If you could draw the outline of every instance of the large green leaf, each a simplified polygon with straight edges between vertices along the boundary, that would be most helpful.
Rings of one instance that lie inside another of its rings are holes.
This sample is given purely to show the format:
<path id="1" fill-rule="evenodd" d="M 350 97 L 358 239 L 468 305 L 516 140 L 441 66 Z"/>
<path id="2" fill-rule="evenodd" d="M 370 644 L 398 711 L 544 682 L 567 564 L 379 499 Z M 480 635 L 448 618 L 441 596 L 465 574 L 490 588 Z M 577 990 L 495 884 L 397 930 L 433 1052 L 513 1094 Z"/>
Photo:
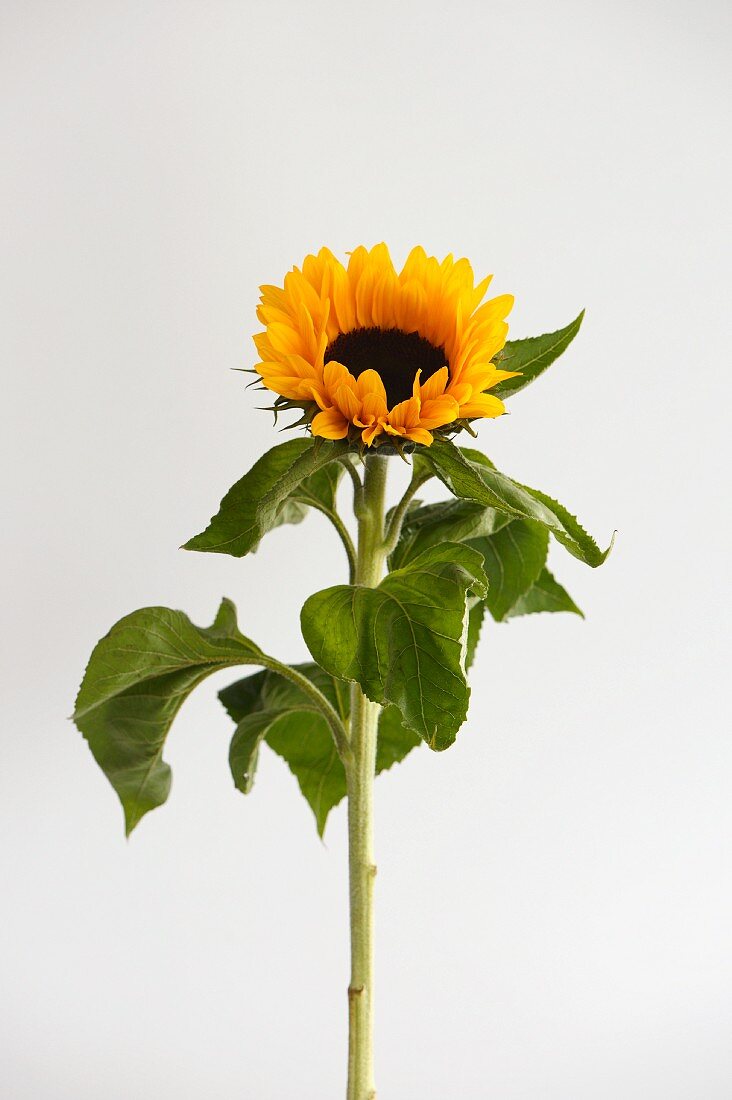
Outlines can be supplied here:
<path id="1" fill-rule="evenodd" d="M 480 551 L 484 559 L 484 568 L 489 581 L 486 604 L 495 620 L 502 621 L 509 613 L 519 598 L 526 594 L 539 576 L 547 558 L 549 534 L 546 528 L 533 521 L 518 519 L 508 523 L 494 534 L 469 541 L 470 545 Z"/>
<path id="2" fill-rule="evenodd" d="M 464 453 L 448 439 L 435 439 L 430 448 L 423 448 L 421 456 L 423 461 L 429 463 L 436 474 L 455 496 L 502 512 L 511 517 L 533 520 L 547 528 L 570 553 L 592 567 L 597 567 L 606 559 L 611 547 L 602 551 L 567 509 L 541 492 L 520 484 L 494 468 L 488 461 L 478 461 L 470 450 Z"/>
<path id="3" fill-rule="evenodd" d="M 407 515 L 398 544 L 390 559 L 390 566 L 398 569 L 428 548 L 446 541 L 467 543 L 483 555 L 485 571 L 489 582 L 487 604 L 495 620 L 503 620 L 517 599 L 529 590 L 538 576 L 546 559 L 548 547 L 548 529 L 533 521 L 511 518 L 504 513 L 465 500 L 453 499 L 417 508 Z"/>
<path id="4" fill-rule="evenodd" d="M 507 614 L 509 618 L 540 612 L 569 612 L 574 613 L 584 618 L 583 613 L 574 602 L 566 591 L 555 579 L 549 570 L 545 567 L 531 588 L 522 596 L 516 602 Z"/>
<path id="5" fill-rule="evenodd" d="M 321 506 L 324 500 L 332 502 L 337 481 L 324 473 L 326 466 L 347 455 L 348 447 L 345 441 L 326 442 L 310 438 L 290 440 L 270 450 L 224 496 L 218 512 L 204 531 L 191 539 L 184 545 L 185 549 L 229 554 L 239 558 L 255 549 L 264 534 L 282 522 L 296 522 L 303 517 L 303 505 Z"/>
<path id="6" fill-rule="evenodd" d="M 504 380 L 495 386 L 490 392 L 502 398 L 509 397 L 523 389 L 534 381 L 562 354 L 578 332 L 584 316 L 584 309 L 578 317 L 563 329 L 536 337 L 507 342 L 499 359 L 501 369 L 522 372 L 519 376 Z"/>
<path id="7" fill-rule="evenodd" d="M 238 631 L 234 604 L 224 599 L 212 627 L 196 627 L 183 612 L 161 607 L 140 609 L 120 620 L 94 648 L 77 698 L 74 721 L 87 740 L 95 758 L 116 791 L 124 809 L 127 835 L 146 813 L 166 801 L 171 783 L 171 768 L 161 759 L 166 737 L 177 712 L 189 693 L 208 675 L 224 667 L 260 663 L 262 651 Z"/>
<path id="8" fill-rule="evenodd" d="M 314 659 L 335 677 L 359 683 L 366 696 L 379 703 L 396 705 L 406 726 L 422 737 L 434 750 L 449 747 L 466 716 L 469 694 L 465 672 L 468 615 L 466 599 L 469 592 L 486 595 L 486 582 L 480 553 L 464 545 L 446 543 L 427 549 L 406 566 L 389 574 L 376 588 L 342 585 L 324 590 L 307 599 L 301 615 L 303 634 Z"/>
<path id="9" fill-rule="evenodd" d="M 263 740 L 288 764 L 315 816 L 318 832 L 322 837 L 329 811 L 346 795 L 346 779 L 343 765 L 336 752 L 331 732 L 322 716 L 298 687 L 275 672 L 265 671 L 244 678 L 220 692 L 220 699 L 237 725 L 231 744 L 230 763 L 235 785 L 246 794 L 251 790 L 259 746 Z M 421 740 L 404 727 L 395 708 L 390 707 L 380 713 L 376 767 L 378 773 L 401 761 Z M 315 684 L 347 721 L 351 694 L 345 684 L 334 679 L 315 663 L 293 666 Z"/>

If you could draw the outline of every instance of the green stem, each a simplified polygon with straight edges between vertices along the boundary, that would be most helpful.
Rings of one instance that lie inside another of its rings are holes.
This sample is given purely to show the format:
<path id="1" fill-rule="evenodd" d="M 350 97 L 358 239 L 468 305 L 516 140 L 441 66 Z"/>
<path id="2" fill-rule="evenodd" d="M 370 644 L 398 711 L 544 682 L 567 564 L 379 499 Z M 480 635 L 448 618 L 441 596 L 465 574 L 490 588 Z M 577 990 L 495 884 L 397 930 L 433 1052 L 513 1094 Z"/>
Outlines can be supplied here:
<path id="1" fill-rule="evenodd" d="M 348 475 L 351 479 L 353 486 L 354 496 L 353 500 L 354 512 L 357 516 L 361 506 L 363 494 L 363 485 L 358 472 L 355 467 L 353 458 L 349 454 L 343 461 L 344 466 Z"/>
<path id="2" fill-rule="evenodd" d="M 419 473 L 415 472 L 403 496 L 392 512 L 384 538 L 384 549 L 387 556 L 394 550 L 399 539 L 404 518 L 411 502 L 416 493 L 423 484 L 433 476 L 431 470 Z"/>
<path id="3" fill-rule="evenodd" d="M 315 499 L 308 499 L 309 504 L 329 519 L 338 534 L 346 553 L 349 566 L 349 583 L 353 584 L 355 580 L 356 562 L 356 550 L 348 530 L 339 514 Z"/>
<path id="4" fill-rule="evenodd" d="M 329 726 L 337 749 L 344 763 L 350 759 L 351 752 L 348 734 L 342 720 L 329 701 L 315 685 L 306 677 L 295 669 L 266 654 L 262 654 L 250 662 L 259 665 L 277 673 L 297 686 L 304 694 L 308 696 L 322 714 Z"/>
<path id="5" fill-rule="evenodd" d="M 373 1065 L 373 899 L 376 870 L 373 853 L 373 798 L 379 706 L 368 699 L 357 685 L 353 685 L 351 694 L 350 759 L 347 763 L 351 953 L 351 975 L 348 993 L 349 1011 L 348 1100 L 375 1100 Z M 382 578 L 384 567 L 384 502 L 388 459 L 374 455 L 366 458 L 362 496 L 358 510 L 358 537 L 355 584 L 374 588 Z"/>

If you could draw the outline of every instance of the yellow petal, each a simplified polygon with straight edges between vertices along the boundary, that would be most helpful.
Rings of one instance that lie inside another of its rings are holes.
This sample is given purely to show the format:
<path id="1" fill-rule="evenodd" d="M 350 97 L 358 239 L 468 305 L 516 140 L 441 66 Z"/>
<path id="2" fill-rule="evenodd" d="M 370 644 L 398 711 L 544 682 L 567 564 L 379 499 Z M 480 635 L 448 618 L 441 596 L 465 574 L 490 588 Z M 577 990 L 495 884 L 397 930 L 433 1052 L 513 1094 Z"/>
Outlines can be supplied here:
<path id="1" fill-rule="evenodd" d="M 446 392 L 455 399 L 460 406 L 472 397 L 473 391 L 472 385 L 460 382 L 454 383 L 450 382 Z"/>
<path id="2" fill-rule="evenodd" d="M 307 354 L 307 347 L 300 334 L 294 328 L 278 323 L 268 325 L 267 335 L 272 346 L 275 351 L 285 355 L 290 354 Z"/>
<path id="3" fill-rule="evenodd" d="M 337 408 L 329 408 L 317 414 L 312 421 L 311 430 L 313 435 L 329 439 L 342 439 L 348 434 L 348 423 Z"/>
<path id="4" fill-rule="evenodd" d="M 433 437 L 430 432 L 421 427 L 415 427 L 406 430 L 404 434 L 406 438 L 415 442 L 422 444 L 429 447 L 433 441 Z"/>
<path id="5" fill-rule="evenodd" d="M 509 294 L 505 294 L 491 299 L 478 308 L 473 315 L 471 319 L 473 324 L 479 324 L 485 321 L 502 320 L 506 317 L 513 307 L 514 301 L 514 296 Z"/>
<path id="6" fill-rule="evenodd" d="M 404 265 L 399 277 L 401 282 L 404 283 L 413 278 L 420 278 L 428 259 L 424 248 L 420 244 L 411 250 Z"/>
<path id="7" fill-rule="evenodd" d="M 336 390 L 334 396 L 334 402 L 343 415 L 349 422 L 353 422 L 359 415 L 361 411 L 361 403 L 356 394 L 351 388 L 346 385 L 341 385 Z"/>
<path id="8" fill-rule="evenodd" d="M 290 313 L 272 306 L 260 305 L 257 310 L 257 316 L 260 322 L 266 326 L 273 322 L 278 322 L 292 326 L 292 317 Z"/>
<path id="9" fill-rule="evenodd" d="M 387 417 L 388 413 L 386 402 L 380 395 L 371 393 L 365 396 L 362 401 L 361 406 L 361 419 L 370 422 L 371 419 L 383 419 Z"/>
<path id="10" fill-rule="evenodd" d="M 399 428 L 406 428 L 416 426 L 419 422 L 419 400 L 412 397 L 396 405 L 389 411 L 388 418 L 388 422 L 392 427 Z"/>
<path id="11" fill-rule="evenodd" d="M 392 275 L 396 275 L 387 245 L 383 241 L 372 248 L 369 254 L 368 261 L 369 265 L 379 278 L 386 274 Z"/>
<path id="12" fill-rule="evenodd" d="M 494 418 L 502 415 L 505 411 L 505 407 L 502 401 L 494 395 L 488 394 L 476 394 L 466 403 L 460 405 L 460 417 L 475 418 Z"/>
<path id="13" fill-rule="evenodd" d="M 317 358 L 318 352 L 318 338 L 316 334 L 313 318 L 305 305 L 301 301 L 298 311 L 298 323 L 299 331 L 306 349 L 307 355 L 313 361 Z"/>
<path id="14" fill-rule="evenodd" d="M 378 279 L 373 291 L 372 312 L 373 324 L 383 329 L 395 328 L 394 301 L 395 296 L 398 292 L 398 283 L 393 272 L 387 272 Z"/>
<path id="15" fill-rule="evenodd" d="M 426 382 L 421 385 L 421 396 L 422 402 L 431 401 L 444 393 L 448 380 L 448 368 L 445 366 L 433 374 Z"/>
<path id="16" fill-rule="evenodd" d="M 360 374 L 356 381 L 357 392 L 364 402 L 367 397 L 376 399 L 386 412 L 386 391 L 381 377 L 376 370 L 371 369 L 367 369 Z"/>
<path id="17" fill-rule="evenodd" d="M 420 426 L 427 428 L 435 428 L 453 422 L 460 414 L 460 408 L 457 401 L 451 395 L 444 395 L 435 399 L 422 403 L 419 420 Z"/>
<path id="18" fill-rule="evenodd" d="M 299 269 L 295 268 L 285 276 L 284 283 L 285 296 L 289 312 L 296 317 L 300 306 L 304 305 L 313 315 L 318 313 L 320 300 L 319 295 L 311 284 Z"/>
<path id="19" fill-rule="evenodd" d="M 395 297 L 394 306 L 395 319 L 399 328 L 408 333 L 418 331 L 420 326 L 420 321 L 424 318 L 426 297 L 423 285 L 413 278 L 403 285 Z"/>
<path id="20" fill-rule="evenodd" d="M 356 392 L 356 381 L 344 365 L 334 360 L 333 360 L 324 365 L 323 380 L 326 391 L 333 395 L 339 387 L 346 386 Z"/>
<path id="21" fill-rule="evenodd" d="M 262 376 L 262 381 L 266 388 L 279 395 L 294 400 L 299 400 L 300 384 L 299 380 L 285 377 L 273 376 Z"/>
<path id="22" fill-rule="evenodd" d="M 286 310 L 286 297 L 283 289 L 272 285 L 265 285 L 260 286 L 260 299 L 263 305 L 271 305 L 281 310 Z"/>
<path id="23" fill-rule="evenodd" d="M 475 308 L 476 309 L 482 300 L 493 278 L 493 275 L 489 275 L 476 285 L 473 300 L 473 304 L 470 310 L 471 314 Z"/>
<path id="24" fill-rule="evenodd" d="M 333 280 L 331 289 L 332 301 L 340 332 L 345 333 L 350 331 L 356 327 L 355 301 L 350 281 L 346 271 L 340 266 L 333 269 Z M 332 340 L 336 336 L 331 336 Z"/>
<path id="25" fill-rule="evenodd" d="M 475 365 L 461 375 L 461 382 L 469 383 L 476 392 L 482 392 L 493 387 L 505 379 L 520 376 L 522 372 L 513 372 L 496 369 L 491 363 L 482 367 Z"/>
<path id="26" fill-rule="evenodd" d="M 347 270 L 349 281 L 354 294 L 368 257 L 368 252 L 364 246 L 359 246 L 350 255 Z"/>
<path id="27" fill-rule="evenodd" d="M 271 345 L 266 332 L 264 333 L 258 333 L 254 335 L 253 340 L 261 359 L 265 361 L 271 361 L 276 359 L 277 357 Z"/>
<path id="28" fill-rule="evenodd" d="M 370 266 L 366 266 L 361 275 L 356 290 L 356 313 L 359 326 L 367 328 L 373 325 L 372 307 L 376 280 L 376 273 Z"/>
<path id="29" fill-rule="evenodd" d="M 377 422 L 371 426 L 366 428 L 362 433 L 362 440 L 367 446 L 371 446 L 375 438 L 379 435 L 383 433 L 383 425 L 381 422 Z"/>

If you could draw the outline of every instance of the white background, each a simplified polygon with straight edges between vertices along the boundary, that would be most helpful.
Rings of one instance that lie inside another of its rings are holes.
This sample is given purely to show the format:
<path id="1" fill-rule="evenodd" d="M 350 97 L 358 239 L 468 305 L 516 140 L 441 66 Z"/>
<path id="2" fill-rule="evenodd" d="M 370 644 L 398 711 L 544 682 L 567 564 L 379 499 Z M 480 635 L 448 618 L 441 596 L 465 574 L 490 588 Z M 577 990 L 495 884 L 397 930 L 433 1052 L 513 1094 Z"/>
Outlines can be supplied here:
<path id="1" fill-rule="evenodd" d="M 512 416 L 482 426 L 479 443 L 506 472 L 560 497 L 604 544 L 618 527 L 616 551 L 596 573 L 556 549 L 554 566 L 588 617 L 539 616 L 487 629 L 475 671 L 471 716 L 454 749 L 438 756 L 423 748 L 378 782 L 378 1096 L 384 1100 L 722 1100 L 732 1095 L 729 670 L 724 660 L 729 543 L 722 451 L 729 428 L 729 246 L 722 203 L 730 191 L 727 121 L 730 16 L 723 3 L 491 3 L 5 2 L 2 33 L 3 611 L 1 1078 L 11 1100 L 320 1100 L 344 1095 L 347 958 L 344 811 L 335 811 L 322 845 L 291 774 L 269 753 L 249 800 L 234 791 L 225 761 L 231 728 L 214 695 L 232 674 L 210 680 L 185 707 L 168 742 L 174 792 L 125 843 L 118 801 L 67 718 L 91 646 L 121 614 L 154 602 L 182 608 L 206 625 L 224 593 L 237 601 L 243 631 L 288 660 L 305 658 L 297 617 L 305 596 L 342 578 L 341 549 L 320 516 L 273 533 L 252 559 L 183 553 L 176 548 L 205 524 L 222 494 L 278 436 L 233 368 L 252 365 L 257 290 L 325 242 L 337 252 L 386 239 L 400 264 L 412 244 L 465 256 L 516 298 L 511 335 L 531 335 L 563 325 L 587 306 L 582 334 L 546 377 L 511 403 Z"/>

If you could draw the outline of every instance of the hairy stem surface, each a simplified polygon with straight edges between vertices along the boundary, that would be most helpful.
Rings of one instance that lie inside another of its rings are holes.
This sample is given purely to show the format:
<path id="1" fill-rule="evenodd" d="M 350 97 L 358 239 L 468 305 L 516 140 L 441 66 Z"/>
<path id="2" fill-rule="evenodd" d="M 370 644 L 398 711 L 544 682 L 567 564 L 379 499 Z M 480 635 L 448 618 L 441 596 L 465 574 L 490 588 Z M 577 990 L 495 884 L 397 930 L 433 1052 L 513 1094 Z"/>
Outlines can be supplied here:
<path id="1" fill-rule="evenodd" d="M 373 900 L 376 871 L 373 852 L 373 793 L 378 722 L 380 707 L 366 698 L 358 685 L 353 685 L 351 698 L 350 759 L 347 764 L 351 957 L 351 975 L 348 993 L 349 1013 L 348 1100 L 374 1100 L 373 1043 L 374 1004 L 373 999 Z M 387 459 L 374 455 L 366 458 L 363 491 L 357 507 L 358 531 L 355 583 L 374 588 L 382 578 L 385 559 L 384 536 L 384 511 Z"/>

